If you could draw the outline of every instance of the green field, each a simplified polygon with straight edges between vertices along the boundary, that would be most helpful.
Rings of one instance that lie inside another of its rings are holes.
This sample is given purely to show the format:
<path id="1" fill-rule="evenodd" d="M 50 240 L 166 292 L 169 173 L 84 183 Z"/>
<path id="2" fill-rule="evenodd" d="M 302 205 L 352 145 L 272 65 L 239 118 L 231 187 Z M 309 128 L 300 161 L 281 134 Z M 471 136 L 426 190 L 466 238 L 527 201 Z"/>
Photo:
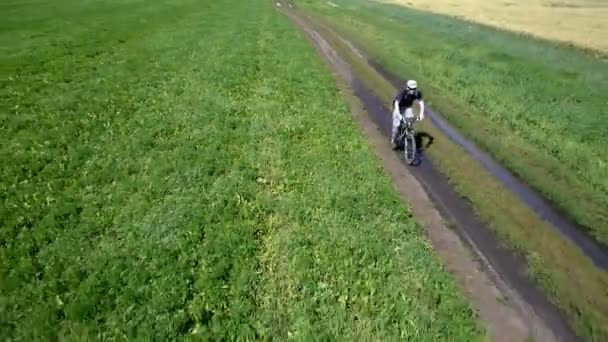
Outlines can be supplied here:
<path id="1" fill-rule="evenodd" d="M 474 340 L 482 335 L 471 310 L 451 276 L 444 269 L 354 123 L 331 76 L 296 29 L 266 1 L 117 1 L 11 1 L 2 2 L 1 65 L 8 76 L 1 79 L 1 135 L 0 339 L 114 339 L 153 338 L 162 340 L 183 336 L 239 338 L 361 339 Z"/>
<path id="2" fill-rule="evenodd" d="M 363 0 L 335 0 L 332 5 L 320 0 L 307 0 L 299 2 L 330 18 L 335 26 L 356 38 L 377 60 L 405 77 L 414 77 L 418 79 L 432 106 L 499 159 L 519 176 L 541 192 L 601 241 L 608 244 L 608 156 L 605 145 L 608 140 L 608 122 L 606 96 L 608 92 L 608 63 L 583 52 L 506 32 L 406 8 Z"/>

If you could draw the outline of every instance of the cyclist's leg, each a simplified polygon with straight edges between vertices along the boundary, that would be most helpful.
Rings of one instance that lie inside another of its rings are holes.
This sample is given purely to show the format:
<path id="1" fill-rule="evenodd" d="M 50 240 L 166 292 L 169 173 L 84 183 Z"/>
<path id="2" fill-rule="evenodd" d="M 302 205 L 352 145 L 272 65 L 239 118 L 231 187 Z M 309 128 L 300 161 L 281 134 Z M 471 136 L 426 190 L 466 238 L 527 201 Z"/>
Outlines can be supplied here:
<path id="1" fill-rule="evenodd" d="M 391 145 L 393 149 L 397 149 L 397 144 L 396 139 L 401 121 L 402 115 L 399 113 L 393 113 L 392 123 L 391 138 Z"/>

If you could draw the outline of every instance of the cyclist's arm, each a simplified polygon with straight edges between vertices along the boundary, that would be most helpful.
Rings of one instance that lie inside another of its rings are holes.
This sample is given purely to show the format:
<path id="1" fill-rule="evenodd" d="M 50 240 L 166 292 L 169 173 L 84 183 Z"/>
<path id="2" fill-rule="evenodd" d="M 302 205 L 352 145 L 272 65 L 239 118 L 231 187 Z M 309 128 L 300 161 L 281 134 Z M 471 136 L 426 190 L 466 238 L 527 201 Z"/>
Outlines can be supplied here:
<path id="1" fill-rule="evenodd" d="M 419 114 L 420 120 L 424 119 L 424 113 L 425 105 L 424 100 L 420 99 L 422 100 L 417 101 L 419 102 L 420 109 L 420 113 Z"/>
<path id="2" fill-rule="evenodd" d="M 399 102 L 398 100 L 394 100 L 393 107 L 393 112 L 395 113 L 399 113 Z"/>
<path id="3" fill-rule="evenodd" d="M 418 97 L 417 99 L 420 107 L 419 118 L 420 120 L 424 119 L 424 113 L 425 105 L 423 97 L 422 92 L 419 91 L 418 93 Z"/>

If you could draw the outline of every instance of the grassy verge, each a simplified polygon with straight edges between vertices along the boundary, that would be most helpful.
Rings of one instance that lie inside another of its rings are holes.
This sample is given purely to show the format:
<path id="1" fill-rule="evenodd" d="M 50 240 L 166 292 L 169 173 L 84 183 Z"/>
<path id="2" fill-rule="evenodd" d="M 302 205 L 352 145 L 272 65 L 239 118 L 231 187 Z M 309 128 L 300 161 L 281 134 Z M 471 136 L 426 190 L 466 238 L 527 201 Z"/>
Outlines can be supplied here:
<path id="1" fill-rule="evenodd" d="M 421 124 L 420 128 L 436 138 L 431 148 L 425 152 L 432 158 L 449 177 L 462 195 L 469 199 L 482 217 L 509 245 L 527 258 L 530 274 L 544 289 L 549 297 L 563 309 L 581 335 L 596 340 L 604 340 L 608 335 L 606 328 L 608 319 L 608 274 L 596 268 L 590 260 L 582 254 L 576 246 L 564 239 L 521 202 L 463 150 L 448 139 L 443 139 L 441 132 L 428 120 Z M 387 106 L 396 90 L 361 59 L 356 56 L 340 39 L 332 38 L 332 32 L 317 24 L 317 28 L 330 41 L 351 64 L 356 72 L 364 79 L 370 89 L 374 89 L 378 96 L 387 98 Z M 335 16 L 326 16 L 321 20 L 333 26 L 340 26 Z M 352 32 L 343 27 L 345 33 Z M 459 108 L 456 103 L 452 108 Z"/>
<path id="2" fill-rule="evenodd" d="M 0 59 L 9 77 L 1 81 L 2 111 L 0 245 L 0 333 L 1 339 L 172 338 L 183 335 L 210 338 L 305 338 L 473 340 L 481 336 L 472 312 L 450 275 L 445 271 L 366 144 L 332 80 L 311 48 L 285 17 L 276 14 L 270 3 L 257 1 L 200 2 L 193 0 L 147 2 L 110 0 L 91 2 L 64 1 L 3 2 L 3 12 L 12 14 L 2 23 L 1 46 L 11 46 Z"/>
<path id="3" fill-rule="evenodd" d="M 419 80 L 434 107 L 515 173 L 541 192 L 581 225 L 585 227 L 600 241 L 608 244 L 608 161 L 604 146 L 607 136 L 604 94 L 608 92 L 608 68 L 605 62 L 574 51 L 503 32 L 397 6 L 356 0 L 352 1 L 333 1 L 340 7 L 332 7 L 324 2 L 310 1 L 319 13 L 331 16 L 336 25 L 356 36 L 378 60 L 399 73 Z"/>

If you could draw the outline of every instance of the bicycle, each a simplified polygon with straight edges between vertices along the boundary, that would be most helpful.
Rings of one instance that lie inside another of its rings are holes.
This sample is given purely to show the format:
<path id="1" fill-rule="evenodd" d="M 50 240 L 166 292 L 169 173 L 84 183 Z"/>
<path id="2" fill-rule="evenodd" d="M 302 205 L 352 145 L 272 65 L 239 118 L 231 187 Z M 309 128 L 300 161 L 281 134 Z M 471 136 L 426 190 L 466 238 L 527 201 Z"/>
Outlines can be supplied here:
<path id="1" fill-rule="evenodd" d="M 413 129 L 414 122 L 418 121 L 418 119 L 414 117 L 407 117 L 403 116 L 400 124 L 398 136 L 398 140 L 403 144 L 404 152 L 404 156 L 406 161 L 409 165 L 413 165 L 417 158 L 417 151 L 414 127 Z"/>

